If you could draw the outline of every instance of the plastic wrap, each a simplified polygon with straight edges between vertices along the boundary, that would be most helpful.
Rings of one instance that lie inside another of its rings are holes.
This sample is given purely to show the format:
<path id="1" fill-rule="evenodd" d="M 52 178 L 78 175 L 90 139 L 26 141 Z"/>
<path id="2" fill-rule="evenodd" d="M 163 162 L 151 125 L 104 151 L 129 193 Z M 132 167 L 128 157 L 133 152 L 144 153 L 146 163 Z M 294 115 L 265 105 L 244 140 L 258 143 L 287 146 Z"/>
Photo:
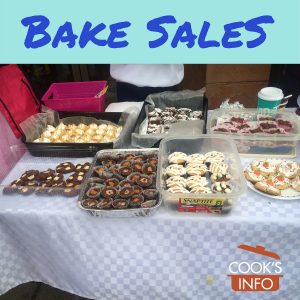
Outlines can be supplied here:
<path id="1" fill-rule="evenodd" d="M 59 119 L 59 113 L 53 111 L 49 111 L 33 115 L 20 124 L 20 126 L 25 136 L 26 142 L 32 142 L 36 139 L 40 137 L 48 125 L 53 125 L 51 126 L 57 127 L 61 121 L 64 125 L 73 124 L 79 125 L 81 123 L 85 124 L 89 124 L 94 123 L 98 125 L 102 124 L 123 126 L 123 128 L 119 136 L 113 143 L 115 148 L 119 148 L 128 147 L 130 144 L 130 135 L 133 129 L 139 112 L 137 108 L 131 107 L 122 113 L 118 124 L 113 123 L 109 121 L 85 116 L 75 116 Z"/>
<path id="2" fill-rule="evenodd" d="M 185 108 L 189 108 L 193 110 L 199 110 L 203 111 L 203 116 L 205 119 L 205 114 L 203 104 L 205 89 L 195 91 L 187 90 L 176 92 L 166 92 L 155 94 L 150 95 L 146 98 L 145 103 L 145 118 L 141 122 L 138 127 L 132 135 L 132 146 L 139 148 L 150 148 L 157 145 L 160 140 L 168 136 L 172 135 L 172 132 L 179 130 L 188 134 L 195 131 L 202 133 L 205 126 L 205 121 L 183 121 L 172 124 L 169 129 L 168 133 L 154 134 L 147 134 L 148 120 L 148 112 L 153 110 L 154 108 L 158 108 L 165 109 L 166 107 Z"/>

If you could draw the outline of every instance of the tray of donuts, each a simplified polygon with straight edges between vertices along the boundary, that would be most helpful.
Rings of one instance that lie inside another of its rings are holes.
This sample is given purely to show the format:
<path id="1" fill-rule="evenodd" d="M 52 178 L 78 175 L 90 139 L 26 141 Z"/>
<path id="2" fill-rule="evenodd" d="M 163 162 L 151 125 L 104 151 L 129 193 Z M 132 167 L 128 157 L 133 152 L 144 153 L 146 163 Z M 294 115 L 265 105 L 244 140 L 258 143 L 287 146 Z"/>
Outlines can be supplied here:
<path id="1" fill-rule="evenodd" d="M 159 155 L 159 188 L 161 192 L 164 204 L 172 209 L 187 212 L 226 213 L 230 211 L 234 202 L 246 189 L 246 183 L 243 177 L 243 172 L 236 146 L 233 140 L 223 136 L 202 135 L 195 137 L 172 137 L 164 139 L 161 143 Z"/>
<path id="2" fill-rule="evenodd" d="M 295 200 L 300 199 L 300 167 L 299 162 L 294 160 L 274 159 L 264 158 L 266 159 L 254 160 L 245 168 L 244 173 L 249 188 L 257 193 L 271 198 L 283 200 Z"/>
<path id="3" fill-rule="evenodd" d="M 78 203 L 79 207 L 84 210 L 90 212 L 93 216 L 108 217 L 124 217 L 147 216 L 151 215 L 158 209 L 162 202 L 157 186 L 158 149 L 124 149 L 102 150 L 97 153 L 94 159 L 90 170 L 83 184 L 83 187 L 79 196 Z"/>

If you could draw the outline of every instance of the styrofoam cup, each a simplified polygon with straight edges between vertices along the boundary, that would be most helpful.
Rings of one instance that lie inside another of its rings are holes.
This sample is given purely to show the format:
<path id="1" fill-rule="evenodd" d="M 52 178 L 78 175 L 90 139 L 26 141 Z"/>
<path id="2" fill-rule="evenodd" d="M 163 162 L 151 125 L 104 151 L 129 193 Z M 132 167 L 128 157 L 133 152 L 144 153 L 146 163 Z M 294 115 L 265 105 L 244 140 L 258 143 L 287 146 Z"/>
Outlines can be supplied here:
<path id="1" fill-rule="evenodd" d="M 278 108 L 281 103 L 282 99 L 283 99 L 284 95 L 281 89 L 273 87 L 267 87 L 262 89 L 261 89 L 258 94 L 258 108 L 263 108 L 274 109 Z"/>

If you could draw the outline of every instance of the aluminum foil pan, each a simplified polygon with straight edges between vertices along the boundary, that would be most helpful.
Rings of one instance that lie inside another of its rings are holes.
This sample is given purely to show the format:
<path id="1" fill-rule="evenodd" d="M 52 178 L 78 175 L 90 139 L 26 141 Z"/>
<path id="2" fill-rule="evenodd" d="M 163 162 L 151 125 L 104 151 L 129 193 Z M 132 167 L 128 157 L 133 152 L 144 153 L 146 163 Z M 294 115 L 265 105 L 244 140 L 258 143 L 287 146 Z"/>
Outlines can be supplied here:
<path id="1" fill-rule="evenodd" d="M 78 205 L 81 209 L 86 211 L 92 215 L 92 216 L 103 217 L 120 218 L 146 216 L 150 216 L 154 214 L 162 204 L 162 200 L 160 192 L 158 188 L 158 174 L 156 177 L 156 188 L 158 192 L 158 201 L 156 205 L 150 208 L 139 208 L 117 209 L 112 209 L 108 210 L 102 209 L 88 209 L 82 206 L 81 202 L 83 201 L 86 192 L 88 188 L 88 182 L 91 177 L 93 173 L 93 170 L 96 165 L 98 160 L 102 157 L 108 154 L 128 154 L 126 153 L 147 154 L 152 153 L 158 155 L 158 148 L 147 148 L 145 149 L 110 149 L 98 151 L 93 160 L 90 170 L 84 180 L 78 200 Z"/>

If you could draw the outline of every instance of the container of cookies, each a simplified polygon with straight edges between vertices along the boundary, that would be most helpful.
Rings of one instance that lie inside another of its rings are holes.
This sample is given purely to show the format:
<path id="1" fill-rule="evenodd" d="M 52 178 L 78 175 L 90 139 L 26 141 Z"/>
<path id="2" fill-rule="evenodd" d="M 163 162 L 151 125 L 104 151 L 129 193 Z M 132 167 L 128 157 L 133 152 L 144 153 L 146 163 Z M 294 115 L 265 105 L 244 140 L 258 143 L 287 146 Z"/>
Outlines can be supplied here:
<path id="1" fill-rule="evenodd" d="M 197 91 L 183 90 L 185 91 L 173 92 L 166 92 L 150 95 L 146 99 L 138 117 L 134 131 L 132 134 L 132 146 L 139 148 L 159 147 L 160 141 L 175 130 L 176 132 L 178 126 L 182 126 L 181 130 L 185 130 L 183 121 L 189 121 L 189 130 L 192 126 L 199 134 L 205 133 L 206 127 L 208 104 L 208 100 L 203 91 L 201 90 Z"/>
<path id="2" fill-rule="evenodd" d="M 91 168 L 84 181 L 78 200 L 78 206 L 92 215 L 102 217 L 126 217 L 149 216 L 155 213 L 160 206 L 162 202 L 157 185 L 158 149 L 150 148 L 152 149 L 124 149 L 102 150 L 97 153 L 92 163 Z"/>
<path id="3" fill-rule="evenodd" d="M 230 135 L 234 140 L 237 146 L 239 153 L 244 156 L 254 156 L 291 157 L 296 157 L 297 153 L 297 145 L 300 135 L 300 127 L 298 117 L 293 113 L 289 111 L 261 109 L 246 109 L 238 110 L 226 110 L 218 109 L 213 111 L 208 118 L 207 127 L 208 134 L 219 134 Z"/>
<path id="4" fill-rule="evenodd" d="M 221 214 L 227 213 L 231 210 L 235 200 L 245 191 L 246 185 L 240 160 L 235 143 L 232 139 L 221 135 L 201 135 L 196 137 L 170 137 L 162 140 L 159 151 L 159 166 L 158 170 L 159 182 L 159 187 L 163 200 L 164 205 L 174 210 L 193 212 L 204 212 Z"/>
<path id="5" fill-rule="evenodd" d="M 120 113 L 114 112 L 97 113 L 65 112 L 55 113 L 49 117 L 47 114 L 39 114 L 36 116 L 32 116 L 27 120 L 23 129 L 24 133 L 23 141 L 31 154 L 34 156 L 79 157 L 94 156 L 99 150 L 114 148 L 124 144 L 128 145 L 130 142 L 130 135 L 135 123 L 127 112 Z"/>

